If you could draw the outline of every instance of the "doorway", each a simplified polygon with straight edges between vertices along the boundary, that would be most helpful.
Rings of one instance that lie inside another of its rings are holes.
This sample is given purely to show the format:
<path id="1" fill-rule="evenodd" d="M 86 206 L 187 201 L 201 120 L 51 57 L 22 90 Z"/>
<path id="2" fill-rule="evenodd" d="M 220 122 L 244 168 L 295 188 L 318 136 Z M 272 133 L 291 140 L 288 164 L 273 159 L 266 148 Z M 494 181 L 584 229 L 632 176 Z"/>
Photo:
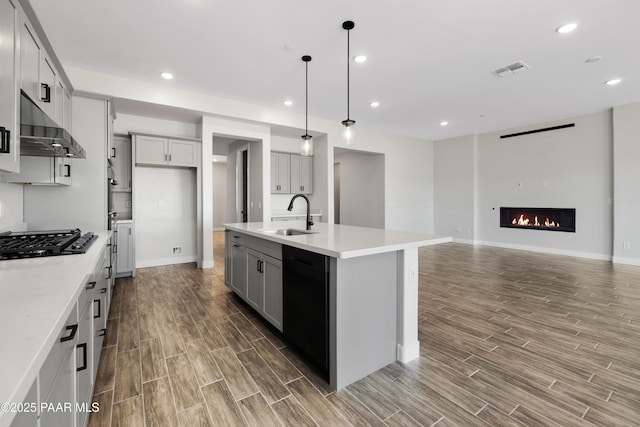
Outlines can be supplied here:
<path id="1" fill-rule="evenodd" d="M 249 222 L 249 210 L 248 208 L 249 192 L 249 149 L 247 145 L 236 152 L 236 222 Z"/>

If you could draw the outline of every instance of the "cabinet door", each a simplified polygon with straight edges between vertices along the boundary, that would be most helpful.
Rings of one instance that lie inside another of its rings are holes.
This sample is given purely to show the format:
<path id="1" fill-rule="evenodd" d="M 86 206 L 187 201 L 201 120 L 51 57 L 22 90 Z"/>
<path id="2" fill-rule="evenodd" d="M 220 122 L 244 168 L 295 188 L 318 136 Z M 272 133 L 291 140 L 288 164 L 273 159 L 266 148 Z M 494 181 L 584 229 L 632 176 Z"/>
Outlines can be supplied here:
<path id="1" fill-rule="evenodd" d="M 114 146 L 112 152 L 112 160 L 114 176 L 118 183 L 113 189 L 117 191 L 131 191 L 131 185 L 132 168 L 131 159 L 131 141 L 129 137 L 123 136 L 114 136 Z"/>
<path id="2" fill-rule="evenodd" d="M 61 126 L 63 125 L 56 120 L 56 110 L 55 112 L 56 103 L 55 99 L 56 95 L 56 86 L 57 74 L 56 70 L 48 56 L 41 52 L 40 79 L 40 94 L 39 98 L 40 102 L 38 104 L 43 111 L 53 120 L 57 122 Z"/>
<path id="3" fill-rule="evenodd" d="M 169 164 L 173 166 L 193 167 L 197 167 L 197 158 L 196 143 L 192 141 L 176 140 L 168 140 L 168 156 Z"/>
<path id="4" fill-rule="evenodd" d="M 66 96 L 65 95 L 66 89 L 62 81 L 60 79 L 56 82 L 55 93 L 55 120 L 59 125 L 65 129 L 70 130 L 65 127 L 65 109 L 64 104 Z"/>
<path id="5" fill-rule="evenodd" d="M 81 317 L 79 318 L 78 343 L 76 347 L 75 378 L 75 382 L 77 402 L 81 404 L 88 402 L 91 397 L 93 382 L 92 371 L 93 373 L 92 364 L 93 360 L 92 353 L 93 344 L 92 337 L 92 311 L 91 307 L 95 293 L 95 287 L 91 292 L 90 298 L 81 311 Z M 76 413 L 72 412 L 77 418 L 78 425 L 84 426 L 84 415 L 80 412 Z M 43 426 L 49 424 L 40 424 Z M 58 426 L 63 424 L 54 424 Z"/>
<path id="6" fill-rule="evenodd" d="M 116 228 L 117 236 L 116 259 L 117 271 L 118 277 L 129 276 L 129 273 L 133 271 L 134 267 L 133 245 L 133 232 L 131 223 L 117 223 Z"/>
<path id="7" fill-rule="evenodd" d="M 21 87 L 32 100 L 37 103 L 40 101 L 40 52 L 41 48 L 36 36 L 29 24 L 24 17 L 21 29 L 20 55 L 21 77 Z"/>
<path id="8" fill-rule="evenodd" d="M 40 396 L 41 404 L 47 404 L 44 408 L 41 406 L 42 411 L 40 419 L 40 426 L 74 426 L 75 411 L 61 410 L 55 408 L 63 408 L 67 405 L 71 404 L 73 409 L 75 405 L 74 393 L 75 379 L 75 362 L 73 349 L 66 352 L 61 366 L 53 383 L 50 393 L 46 396 Z"/>
<path id="9" fill-rule="evenodd" d="M 163 138 L 135 135 L 135 144 L 136 164 L 161 165 L 167 165 L 167 139 Z"/>
<path id="10" fill-rule="evenodd" d="M 72 170 L 71 159 L 64 157 L 57 157 L 50 160 L 53 162 L 53 183 L 63 185 L 71 185 L 72 181 Z"/>
<path id="11" fill-rule="evenodd" d="M 291 155 L 291 193 L 311 194 L 313 192 L 312 179 L 313 158 L 306 156 Z"/>
<path id="12" fill-rule="evenodd" d="M 271 174 L 272 182 L 271 187 L 272 193 L 286 194 L 290 193 L 290 155 L 282 153 L 271 153 L 271 165 L 272 169 Z"/>
<path id="13" fill-rule="evenodd" d="M 263 271 L 264 287 L 263 308 L 262 313 L 267 320 L 282 332 L 283 300 L 283 290 L 282 261 L 268 256 L 263 256 Z"/>
<path id="14" fill-rule="evenodd" d="M 251 249 L 247 249 L 247 288 L 246 301 L 255 309 L 260 312 L 262 310 L 263 302 L 263 267 L 262 254 Z"/>
<path id="15" fill-rule="evenodd" d="M 278 153 L 270 153 L 270 168 L 271 166 L 270 175 L 270 179 L 271 193 L 278 193 L 279 188 L 278 177 Z"/>
<path id="16" fill-rule="evenodd" d="M 246 295 L 247 273 L 247 268 L 246 247 L 236 244 L 232 244 L 231 248 L 232 258 L 231 287 L 236 293 L 244 298 Z"/>
<path id="17" fill-rule="evenodd" d="M 18 66 L 16 52 L 15 30 L 18 22 L 19 12 L 17 4 L 10 0 L 0 0 L 0 100 L 0 156 L 0 171 L 15 172 L 19 171 L 20 164 L 19 147 L 17 136 L 17 122 Z"/>
<path id="18" fill-rule="evenodd" d="M 69 131 L 71 130 L 72 123 L 71 119 L 72 103 L 71 99 L 71 94 L 69 90 L 65 88 L 62 102 L 63 106 L 63 128 Z"/>
<path id="19" fill-rule="evenodd" d="M 38 405 L 37 379 L 33 381 L 33 382 L 24 400 L 23 401 L 24 407 L 30 409 L 27 411 L 21 411 L 17 413 L 11 423 L 11 427 L 36 427 L 38 420 L 38 407 L 34 408 L 30 405 Z M 31 409 L 36 409 L 32 411 Z"/>

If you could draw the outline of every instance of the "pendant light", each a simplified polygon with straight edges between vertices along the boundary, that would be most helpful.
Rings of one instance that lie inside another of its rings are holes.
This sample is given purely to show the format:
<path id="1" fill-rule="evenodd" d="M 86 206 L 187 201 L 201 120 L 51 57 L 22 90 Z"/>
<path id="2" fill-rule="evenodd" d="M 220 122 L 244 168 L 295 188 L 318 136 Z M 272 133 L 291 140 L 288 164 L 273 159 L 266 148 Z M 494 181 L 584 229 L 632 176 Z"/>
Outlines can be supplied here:
<path id="1" fill-rule="evenodd" d="M 347 145 L 351 144 L 353 140 L 353 127 L 356 123 L 355 120 L 350 119 L 350 54 L 350 44 L 349 33 L 355 26 L 354 21 L 345 21 L 342 25 L 343 29 L 347 31 L 347 119 L 340 122 L 345 126 L 344 135 Z"/>
<path id="2" fill-rule="evenodd" d="M 313 143 L 312 136 L 308 134 L 308 64 L 312 59 L 312 57 L 308 55 L 304 55 L 301 59 L 305 62 L 305 133 L 302 137 L 301 148 L 301 156 L 313 156 Z"/>

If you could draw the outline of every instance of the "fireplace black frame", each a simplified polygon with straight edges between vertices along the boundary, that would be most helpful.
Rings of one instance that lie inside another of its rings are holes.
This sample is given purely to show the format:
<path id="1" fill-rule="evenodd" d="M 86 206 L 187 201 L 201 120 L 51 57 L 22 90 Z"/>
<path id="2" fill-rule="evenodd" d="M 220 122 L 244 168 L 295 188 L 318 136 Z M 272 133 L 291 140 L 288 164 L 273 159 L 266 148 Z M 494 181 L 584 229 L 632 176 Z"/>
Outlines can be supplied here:
<path id="1" fill-rule="evenodd" d="M 530 230 L 558 231 L 563 232 L 576 232 L 576 208 L 541 208 L 519 207 L 500 207 L 500 227 Z M 561 225 L 558 227 L 553 227 L 529 225 L 520 225 L 512 223 L 514 218 L 518 218 L 523 215 L 533 221 L 534 216 L 538 216 L 539 222 L 543 222 L 546 218 Z"/>

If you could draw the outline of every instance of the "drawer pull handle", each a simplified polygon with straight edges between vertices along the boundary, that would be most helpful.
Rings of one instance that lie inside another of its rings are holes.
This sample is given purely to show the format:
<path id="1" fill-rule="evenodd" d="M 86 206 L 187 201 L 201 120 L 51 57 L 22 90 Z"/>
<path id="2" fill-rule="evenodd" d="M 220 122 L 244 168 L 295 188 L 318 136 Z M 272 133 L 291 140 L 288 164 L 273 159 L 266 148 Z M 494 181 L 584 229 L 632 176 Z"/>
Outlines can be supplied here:
<path id="1" fill-rule="evenodd" d="M 100 293 L 103 294 L 107 292 L 107 288 L 101 288 Z"/>
<path id="2" fill-rule="evenodd" d="M 82 366 L 77 367 L 76 370 L 79 372 L 87 369 L 87 344 L 85 343 L 81 343 L 83 344 L 78 344 L 77 347 L 78 349 L 82 348 L 83 352 L 82 360 L 83 362 Z"/>
<path id="3" fill-rule="evenodd" d="M 94 299 L 94 303 L 98 302 L 97 307 L 97 315 L 96 313 L 93 317 L 94 319 L 102 317 L 101 316 L 101 300 L 99 299 Z"/>
<path id="4" fill-rule="evenodd" d="M 60 338 L 60 342 L 64 342 L 69 341 L 74 339 L 78 329 L 78 324 L 73 324 L 75 325 L 69 325 L 65 327 L 65 331 L 66 330 L 71 332 L 68 336 Z"/>
<path id="5" fill-rule="evenodd" d="M 103 328 L 99 330 L 98 336 L 105 336 L 106 330 L 106 328 Z"/>
<path id="6" fill-rule="evenodd" d="M 97 282 L 93 281 L 94 282 L 90 282 L 86 285 L 85 289 L 87 290 L 90 290 L 95 288 Z"/>

